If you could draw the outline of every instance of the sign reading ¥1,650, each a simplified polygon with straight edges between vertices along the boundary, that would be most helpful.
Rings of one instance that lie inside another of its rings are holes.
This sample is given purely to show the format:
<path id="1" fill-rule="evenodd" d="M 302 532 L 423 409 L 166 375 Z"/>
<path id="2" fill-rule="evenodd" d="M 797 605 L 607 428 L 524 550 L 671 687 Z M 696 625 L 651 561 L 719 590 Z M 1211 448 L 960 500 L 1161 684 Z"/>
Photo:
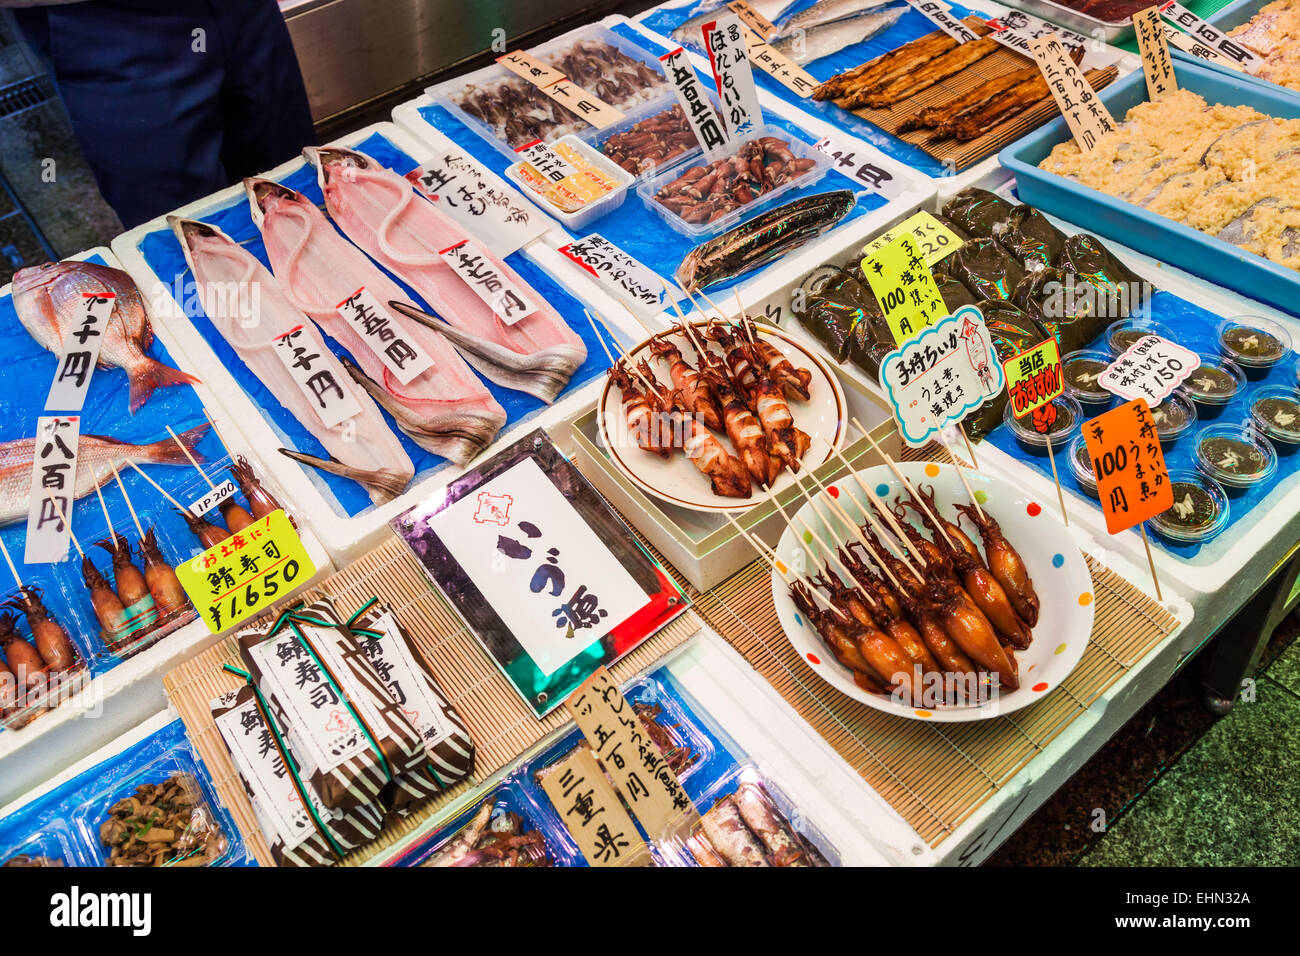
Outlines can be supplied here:
<path id="1" fill-rule="evenodd" d="M 176 567 L 177 576 L 190 599 L 212 632 L 216 633 L 259 613 L 314 575 L 315 568 L 291 522 L 282 510 L 278 510 Z"/>

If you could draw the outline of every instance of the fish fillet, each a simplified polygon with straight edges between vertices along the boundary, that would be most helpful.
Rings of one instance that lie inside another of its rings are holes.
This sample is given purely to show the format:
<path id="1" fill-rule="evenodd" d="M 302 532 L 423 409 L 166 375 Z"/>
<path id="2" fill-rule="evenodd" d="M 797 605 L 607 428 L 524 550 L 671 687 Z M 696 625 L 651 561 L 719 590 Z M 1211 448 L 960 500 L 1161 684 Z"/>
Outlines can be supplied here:
<path id="1" fill-rule="evenodd" d="M 503 261 L 485 252 L 492 265 L 537 305 L 537 310 L 508 325 L 443 259 L 438 253 L 471 237 L 415 190 L 407 180 L 363 154 L 335 147 L 305 149 L 304 153 L 317 167 L 327 209 L 337 225 L 354 243 L 416 290 L 451 327 L 443 330 L 477 370 L 496 383 L 552 402 L 587 356 L 585 345 L 556 311 L 531 289 Z"/>
<path id="2" fill-rule="evenodd" d="M 273 271 L 291 302 L 350 353 L 363 374 L 354 376 L 418 445 L 460 464 L 467 463 L 486 447 L 507 419 L 503 409 L 443 336 L 396 313 L 392 316 L 395 326 L 433 359 L 434 365 L 405 385 L 399 382 L 336 307 L 363 286 L 382 303 L 408 298 L 401 288 L 336 231 L 318 208 L 299 193 L 268 180 L 250 179 L 245 181 L 254 221 L 259 226 Z"/>
<path id="3" fill-rule="evenodd" d="M 852 97 L 852 107 L 864 105 L 877 109 L 890 106 L 931 86 L 961 71 L 998 48 L 997 42 L 990 37 L 961 44 L 954 49 L 899 77 L 875 89 Z"/>
<path id="4" fill-rule="evenodd" d="M 304 395 L 275 351 L 275 341 L 300 325 L 315 329 L 259 260 L 216 227 L 192 220 L 168 217 L 200 290 L 201 301 L 210 320 L 243 362 L 287 410 L 317 438 L 335 461 L 327 463 L 300 453 L 289 456 L 362 483 L 377 504 L 398 496 L 414 475 L 413 463 L 368 394 L 348 375 L 333 353 L 323 346 L 313 370 L 332 372 L 334 381 L 359 404 L 360 413 L 329 428 L 322 419 L 316 406 Z M 252 290 L 256 288 L 256 323 L 244 321 L 239 302 L 250 303 Z"/>

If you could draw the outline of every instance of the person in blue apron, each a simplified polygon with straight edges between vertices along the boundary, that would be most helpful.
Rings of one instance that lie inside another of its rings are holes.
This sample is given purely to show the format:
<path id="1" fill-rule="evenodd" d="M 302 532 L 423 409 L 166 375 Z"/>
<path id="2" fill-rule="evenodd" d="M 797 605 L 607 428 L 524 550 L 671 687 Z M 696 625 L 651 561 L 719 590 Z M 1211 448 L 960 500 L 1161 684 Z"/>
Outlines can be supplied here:
<path id="1" fill-rule="evenodd" d="M 316 142 L 308 102 L 287 26 L 275 0 L 88 0 L 55 4 L 37 0 L 0 0 L 0 6 L 9 6 L 33 49 L 46 61 L 102 194 L 128 228 L 284 162 Z"/>

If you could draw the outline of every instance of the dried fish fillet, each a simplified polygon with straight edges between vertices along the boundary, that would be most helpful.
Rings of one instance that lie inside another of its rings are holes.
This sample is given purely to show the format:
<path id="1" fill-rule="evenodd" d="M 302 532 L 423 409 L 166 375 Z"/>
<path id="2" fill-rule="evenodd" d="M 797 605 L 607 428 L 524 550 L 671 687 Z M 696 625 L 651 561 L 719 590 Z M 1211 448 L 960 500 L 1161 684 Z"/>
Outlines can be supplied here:
<path id="1" fill-rule="evenodd" d="M 997 42 L 990 37 L 961 44 L 954 49 L 880 87 L 853 96 L 850 108 L 864 105 L 876 109 L 887 107 L 930 87 L 972 65 L 998 48 Z"/>

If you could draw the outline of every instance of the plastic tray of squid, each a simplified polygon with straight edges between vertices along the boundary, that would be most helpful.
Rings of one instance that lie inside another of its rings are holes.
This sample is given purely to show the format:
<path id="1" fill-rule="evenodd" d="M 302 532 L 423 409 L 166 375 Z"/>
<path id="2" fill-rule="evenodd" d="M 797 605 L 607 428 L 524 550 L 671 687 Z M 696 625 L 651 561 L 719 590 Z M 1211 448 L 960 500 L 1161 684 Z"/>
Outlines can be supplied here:
<path id="1" fill-rule="evenodd" d="M 964 244 L 930 267 L 949 312 L 970 304 L 980 308 L 1001 361 L 1055 335 L 1062 355 L 1081 348 L 1101 334 L 1110 323 L 1129 317 L 1133 303 L 1131 292 L 1142 280 L 1089 234 L 1064 235 L 1033 207 L 1015 204 L 984 189 L 967 188 L 949 200 L 935 218 L 954 232 Z M 821 265 L 804 279 L 793 301 L 803 306 L 793 314 L 839 363 L 851 363 L 876 381 L 881 362 L 896 346 L 882 311 L 862 271 L 859 255 L 842 265 Z M 971 439 L 986 435 L 1001 422 L 1006 399 L 1005 393 L 985 403 L 964 422 Z"/>

